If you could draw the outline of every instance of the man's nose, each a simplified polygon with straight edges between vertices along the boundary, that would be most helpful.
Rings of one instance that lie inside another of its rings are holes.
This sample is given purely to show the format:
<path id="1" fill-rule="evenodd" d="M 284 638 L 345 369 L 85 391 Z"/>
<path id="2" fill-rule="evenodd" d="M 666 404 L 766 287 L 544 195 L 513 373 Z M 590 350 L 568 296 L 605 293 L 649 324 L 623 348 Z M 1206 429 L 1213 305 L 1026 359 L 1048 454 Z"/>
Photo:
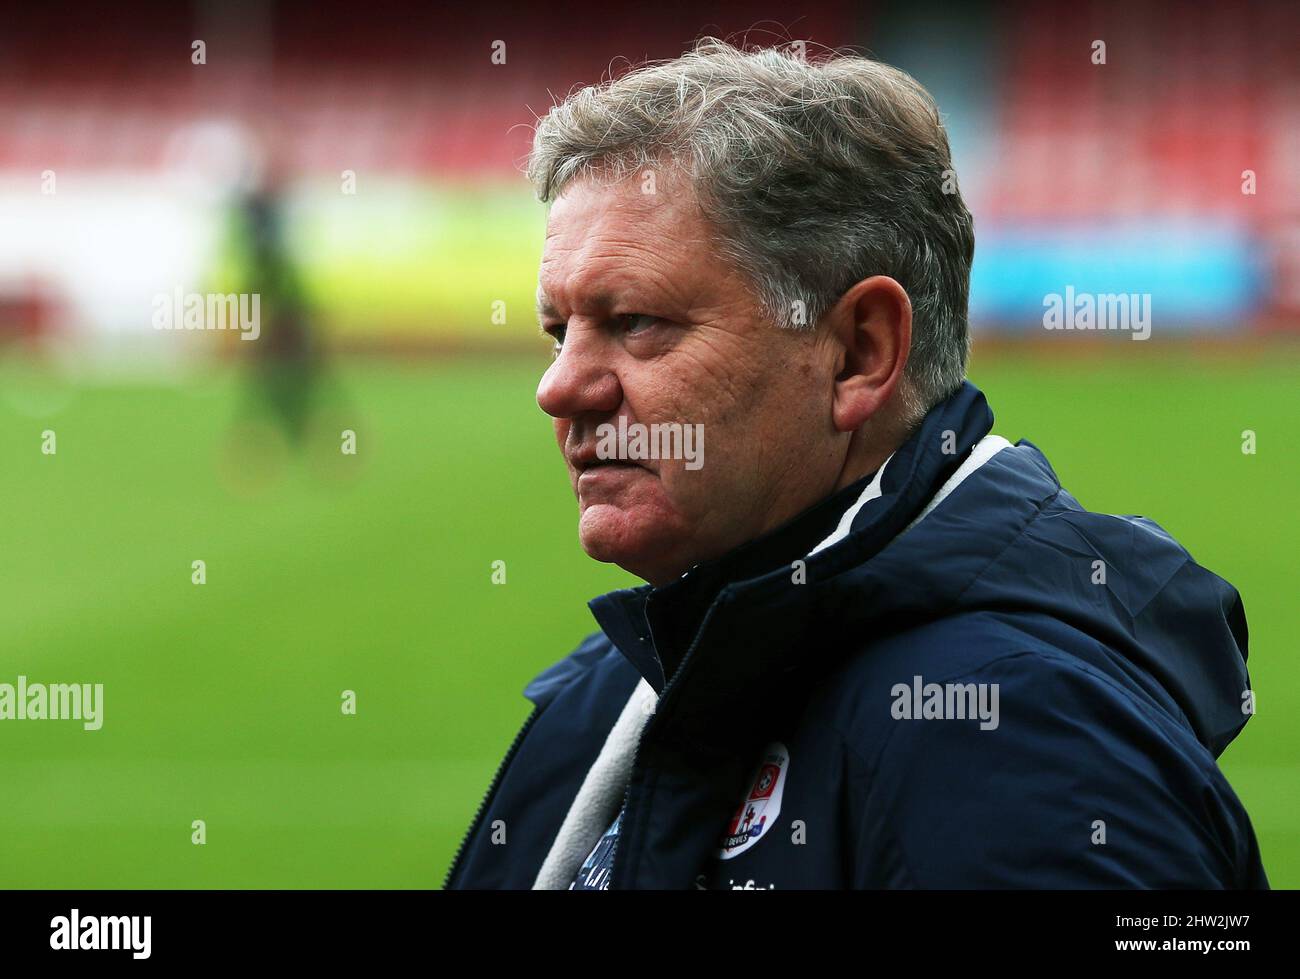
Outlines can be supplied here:
<path id="1" fill-rule="evenodd" d="M 570 329 L 558 355 L 541 379 L 537 393 L 538 404 L 548 414 L 557 418 L 572 418 L 585 413 L 611 414 L 618 409 L 622 401 L 621 385 L 610 364 L 607 348 L 598 337 L 584 331 Z"/>

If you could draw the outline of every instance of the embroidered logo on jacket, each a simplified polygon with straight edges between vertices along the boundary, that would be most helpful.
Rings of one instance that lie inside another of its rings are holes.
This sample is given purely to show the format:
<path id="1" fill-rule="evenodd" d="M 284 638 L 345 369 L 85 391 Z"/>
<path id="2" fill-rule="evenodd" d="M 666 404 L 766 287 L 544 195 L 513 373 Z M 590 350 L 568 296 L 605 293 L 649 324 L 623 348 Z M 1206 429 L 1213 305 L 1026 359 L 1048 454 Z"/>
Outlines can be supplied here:
<path id="1" fill-rule="evenodd" d="M 723 860 L 735 857 L 755 844 L 765 832 L 771 829 L 779 815 L 783 791 L 789 765 L 789 752 L 782 743 L 772 743 L 764 749 L 763 756 L 752 783 L 752 787 L 730 822 L 722 839 L 718 855 Z"/>

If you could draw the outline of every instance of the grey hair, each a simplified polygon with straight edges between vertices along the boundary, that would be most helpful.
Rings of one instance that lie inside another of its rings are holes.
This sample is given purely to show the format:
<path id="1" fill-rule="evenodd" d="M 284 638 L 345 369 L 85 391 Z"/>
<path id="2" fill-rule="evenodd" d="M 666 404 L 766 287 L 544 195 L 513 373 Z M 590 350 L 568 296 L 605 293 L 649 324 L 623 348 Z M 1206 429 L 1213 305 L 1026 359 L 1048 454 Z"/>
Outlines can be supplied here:
<path id="1" fill-rule="evenodd" d="M 575 90 L 538 122 L 527 170 L 540 201 L 553 201 L 574 178 L 600 173 L 617 178 L 668 162 L 685 172 L 714 228 L 716 246 L 754 284 L 765 312 L 782 328 L 812 328 L 854 283 L 877 273 L 897 279 L 913 304 L 913 332 L 903 400 L 910 423 L 962 384 L 969 354 L 968 293 L 974 246 L 973 220 L 956 187 L 948 140 L 932 96 L 906 72 L 863 57 L 836 51 L 805 58 L 803 46 L 746 50 L 709 36 L 677 59 L 643 65 L 609 81 Z"/>

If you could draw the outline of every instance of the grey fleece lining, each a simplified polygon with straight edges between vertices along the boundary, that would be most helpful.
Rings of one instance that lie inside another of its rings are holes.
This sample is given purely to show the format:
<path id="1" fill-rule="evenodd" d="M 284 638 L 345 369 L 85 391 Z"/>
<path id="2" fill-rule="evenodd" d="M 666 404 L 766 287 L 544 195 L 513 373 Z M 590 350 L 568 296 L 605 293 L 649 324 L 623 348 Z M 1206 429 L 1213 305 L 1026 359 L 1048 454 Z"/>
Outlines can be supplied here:
<path id="1" fill-rule="evenodd" d="M 658 697 L 648 682 L 641 678 L 610 732 L 597 758 L 589 770 L 562 824 L 532 888 L 567 890 L 585 859 L 615 817 L 631 774 L 635 751 L 642 731 L 653 711 Z"/>

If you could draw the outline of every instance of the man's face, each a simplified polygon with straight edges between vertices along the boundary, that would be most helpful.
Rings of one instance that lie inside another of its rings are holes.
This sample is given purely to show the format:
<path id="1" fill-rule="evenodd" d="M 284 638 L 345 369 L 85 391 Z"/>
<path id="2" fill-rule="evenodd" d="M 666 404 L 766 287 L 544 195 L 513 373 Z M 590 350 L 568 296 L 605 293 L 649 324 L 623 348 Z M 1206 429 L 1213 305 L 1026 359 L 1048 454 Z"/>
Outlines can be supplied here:
<path id="1" fill-rule="evenodd" d="M 592 558 L 615 563 L 657 586 L 781 524 L 833 491 L 846 451 L 830 420 L 836 352 L 822 333 L 778 329 L 762 312 L 751 285 L 710 247 L 706 222 L 686 181 L 660 176 L 656 193 L 643 193 L 639 175 L 619 182 L 576 181 L 552 204 L 539 276 L 539 310 L 543 328 L 558 340 L 555 359 L 539 383 L 538 404 L 550 414 L 579 504 L 581 544 Z M 703 426 L 702 465 L 683 458 L 608 462 L 597 457 L 598 426 L 618 423 L 621 416 L 629 424 Z"/>

